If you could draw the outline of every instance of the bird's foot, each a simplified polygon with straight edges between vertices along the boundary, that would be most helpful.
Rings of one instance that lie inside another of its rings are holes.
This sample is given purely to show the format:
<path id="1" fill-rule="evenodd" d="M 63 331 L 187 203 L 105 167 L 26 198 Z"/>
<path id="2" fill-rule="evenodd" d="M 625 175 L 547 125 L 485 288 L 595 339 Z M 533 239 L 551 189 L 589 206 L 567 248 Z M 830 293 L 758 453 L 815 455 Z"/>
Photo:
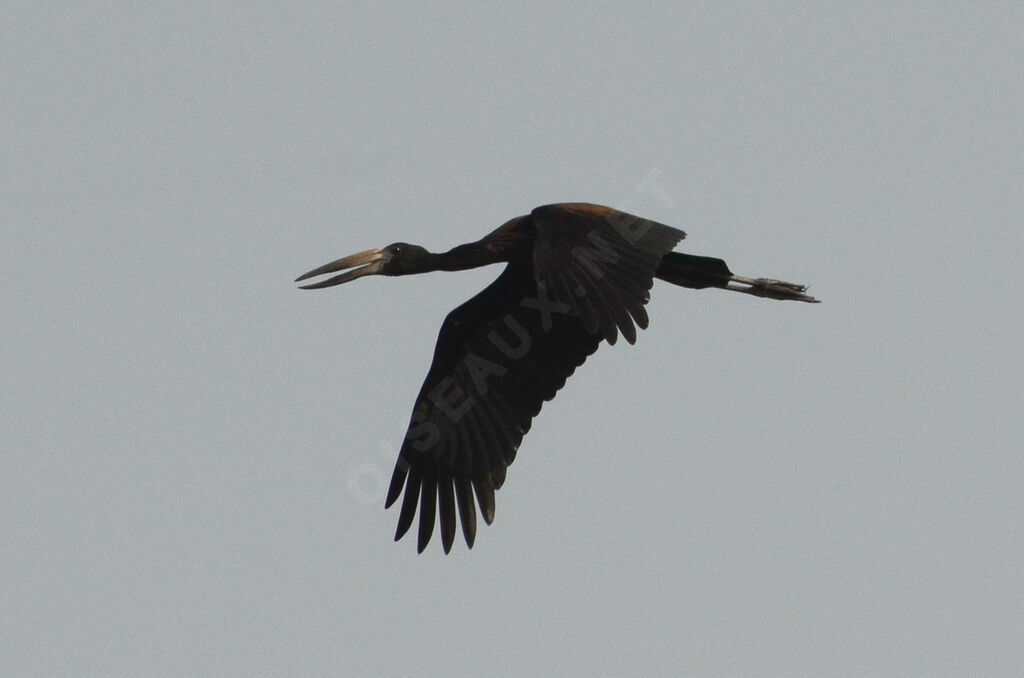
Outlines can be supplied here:
<path id="1" fill-rule="evenodd" d="M 817 299 L 806 294 L 807 286 L 768 278 L 750 278 L 738 276 L 732 276 L 726 289 L 762 297 L 783 300 L 794 300 L 812 303 L 820 303 Z"/>

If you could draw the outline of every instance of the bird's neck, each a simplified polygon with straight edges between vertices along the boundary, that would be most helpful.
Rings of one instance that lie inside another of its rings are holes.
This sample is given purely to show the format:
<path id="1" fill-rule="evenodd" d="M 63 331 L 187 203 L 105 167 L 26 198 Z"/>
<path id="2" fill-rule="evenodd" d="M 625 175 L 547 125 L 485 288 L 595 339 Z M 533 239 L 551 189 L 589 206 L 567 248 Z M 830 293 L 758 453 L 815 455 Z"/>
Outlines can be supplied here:
<path id="1" fill-rule="evenodd" d="M 434 270 L 445 271 L 455 271 L 466 270 L 504 261 L 506 257 L 501 253 L 481 242 L 474 242 L 457 246 L 442 254 L 433 254 Z"/>

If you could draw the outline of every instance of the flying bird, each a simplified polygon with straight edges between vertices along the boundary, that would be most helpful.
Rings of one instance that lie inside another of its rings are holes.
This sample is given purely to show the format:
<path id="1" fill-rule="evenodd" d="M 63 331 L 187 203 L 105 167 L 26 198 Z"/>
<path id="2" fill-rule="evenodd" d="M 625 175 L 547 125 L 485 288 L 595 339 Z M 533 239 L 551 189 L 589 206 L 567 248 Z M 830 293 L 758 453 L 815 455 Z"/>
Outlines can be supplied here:
<path id="1" fill-rule="evenodd" d="M 773 299 L 818 302 L 806 293 L 806 286 L 771 279 L 734 276 L 723 260 L 672 251 L 685 236 L 683 231 L 607 207 L 582 202 L 545 205 L 509 221 L 481 239 L 439 254 L 402 242 L 344 257 L 303 274 L 296 281 L 344 271 L 302 289 L 326 288 L 371 275 L 399 276 L 436 271 L 459 271 L 505 261 L 505 269 L 488 287 L 449 313 L 442 323 L 431 366 L 416 400 L 384 504 L 388 509 L 402 496 L 395 541 L 407 534 L 419 508 L 418 551 L 422 553 L 432 536 L 437 518 L 445 554 L 452 548 L 458 521 L 467 546 L 472 548 L 476 536 L 477 510 L 488 525 L 495 516 L 495 491 L 501 488 L 522 440 L 543 403 L 552 399 L 568 378 L 604 340 L 614 345 L 620 333 L 632 345 L 639 329 L 648 327 L 646 305 L 654 279 L 693 289 L 714 287 Z"/>

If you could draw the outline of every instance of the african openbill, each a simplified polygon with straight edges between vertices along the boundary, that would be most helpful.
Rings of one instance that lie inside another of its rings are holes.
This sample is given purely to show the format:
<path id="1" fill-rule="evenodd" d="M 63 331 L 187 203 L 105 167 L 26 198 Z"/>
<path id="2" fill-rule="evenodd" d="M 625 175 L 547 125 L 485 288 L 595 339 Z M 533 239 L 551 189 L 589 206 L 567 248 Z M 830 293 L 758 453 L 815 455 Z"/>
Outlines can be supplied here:
<path id="1" fill-rule="evenodd" d="M 508 265 L 492 284 L 447 315 L 440 331 L 432 363 L 415 404 L 387 494 L 388 508 L 404 493 L 395 539 L 400 539 L 410 528 L 419 503 L 418 551 L 422 552 L 432 536 L 437 512 L 444 552 L 451 551 L 458 512 L 466 544 L 472 548 L 476 534 L 476 506 L 488 525 L 495 515 L 495 490 L 499 489 L 534 416 L 603 340 L 614 345 L 619 332 L 632 345 L 637 329 L 649 326 L 645 307 L 654 278 L 690 288 L 716 287 L 774 299 L 816 302 L 801 284 L 734 276 L 723 260 L 671 251 L 685 235 L 680 230 L 606 207 L 582 203 L 546 205 L 511 220 L 478 241 L 457 246 L 445 253 L 432 253 L 419 246 L 399 243 L 338 259 L 300 276 L 297 281 L 341 270 L 345 272 L 302 289 L 325 288 L 370 275 L 398 276 L 433 271 L 458 271 L 506 261 Z"/>

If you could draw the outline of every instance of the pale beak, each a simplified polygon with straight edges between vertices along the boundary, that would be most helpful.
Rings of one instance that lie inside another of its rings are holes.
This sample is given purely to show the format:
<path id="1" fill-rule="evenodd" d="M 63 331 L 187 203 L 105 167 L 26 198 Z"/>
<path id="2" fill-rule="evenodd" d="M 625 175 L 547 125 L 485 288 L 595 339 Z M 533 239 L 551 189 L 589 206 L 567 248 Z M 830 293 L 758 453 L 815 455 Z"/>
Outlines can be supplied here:
<path id="1" fill-rule="evenodd" d="M 344 257 L 307 272 L 295 280 L 299 282 L 312 277 L 346 269 L 352 269 L 338 275 L 316 283 L 300 286 L 301 289 L 318 289 L 338 285 L 368 275 L 380 274 L 387 259 L 385 250 L 381 248 L 366 251 Z"/>

